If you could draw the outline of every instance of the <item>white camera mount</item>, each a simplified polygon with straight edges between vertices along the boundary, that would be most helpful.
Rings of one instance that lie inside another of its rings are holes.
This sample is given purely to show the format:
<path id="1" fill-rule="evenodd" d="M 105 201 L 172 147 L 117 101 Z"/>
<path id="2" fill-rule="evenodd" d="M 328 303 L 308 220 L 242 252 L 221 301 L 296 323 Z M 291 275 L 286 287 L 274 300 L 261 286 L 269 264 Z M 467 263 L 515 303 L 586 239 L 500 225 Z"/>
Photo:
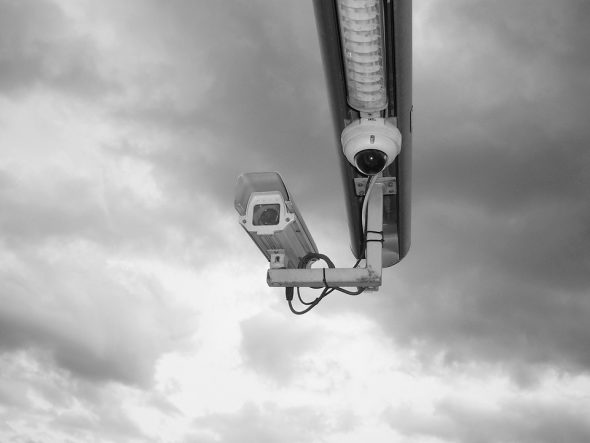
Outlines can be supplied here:
<path id="1" fill-rule="evenodd" d="M 376 290 L 382 283 L 382 255 L 383 233 L 383 206 L 384 184 L 376 182 L 368 196 L 365 245 L 366 243 L 365 266 L 361 268 L 317 268 L 295 269 L 282 269 L 273 267 L 273 260 L 267 274 L 267 284 L 272 287 L 310 287 L 314 288 L 325 287 L 353 287 L 371 289 Z"/>

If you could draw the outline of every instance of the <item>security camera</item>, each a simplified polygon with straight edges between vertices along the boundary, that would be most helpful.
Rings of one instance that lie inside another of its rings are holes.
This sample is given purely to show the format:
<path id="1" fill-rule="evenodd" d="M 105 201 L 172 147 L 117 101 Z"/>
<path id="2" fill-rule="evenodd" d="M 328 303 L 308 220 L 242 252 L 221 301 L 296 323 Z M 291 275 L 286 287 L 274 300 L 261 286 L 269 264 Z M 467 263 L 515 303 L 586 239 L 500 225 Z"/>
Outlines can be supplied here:
<path id="1" fill-rule="evenodd" d="M 275 172 L 261 172 L 259 173 L 245 173 L 239 176 L 237 185 L 234 205 L 239 214 L 239 222 L 259 248 L 270 263 L 271 268 L 285 268 L 292 269 L 297 268 L 302 257 L 310 253 L 317 253 L 317 247 L 280 175 Z"/>
<path id="2" fill-rule="evenodd" d="M 394 124 L 383 118 L 362 118 L 354 121 L 344 128 L 341 135 L 341 140 L 344 154 L 348 161 L 363 174 L 369 176 L 378 174 L 383 171 L 386 167 L 392 163 L 401 150 L 401 133 Z"/>

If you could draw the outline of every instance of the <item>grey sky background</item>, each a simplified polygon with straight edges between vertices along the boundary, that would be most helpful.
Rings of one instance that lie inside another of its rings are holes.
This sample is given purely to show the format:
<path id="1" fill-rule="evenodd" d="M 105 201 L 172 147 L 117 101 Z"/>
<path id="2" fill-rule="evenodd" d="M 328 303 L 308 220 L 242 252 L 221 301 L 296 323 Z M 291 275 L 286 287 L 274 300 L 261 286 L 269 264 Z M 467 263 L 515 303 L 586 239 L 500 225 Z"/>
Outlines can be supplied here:
<path id="1" fill-rule="evenodd" d="M 402 263 L 385 271 L 381 292 L 357 297 L 331 296 L 303 319 L 290 316 L 282 292 L 265 286 L 266 262 L 238 225 L 232 197 L 239 172 L 279 170 L 293 194 L 319 247 L 340 266 L 352 265 L 337 158 L 311 2 L 278 1 L 134 1 L 0 0 L 0 440 L 15 442 L 357 442 L 586 442 L 590 440 L 590 198 L 590 104 L 590 5 L 582 0 L 414 1 L 414 106 L 412 247 Z"/>

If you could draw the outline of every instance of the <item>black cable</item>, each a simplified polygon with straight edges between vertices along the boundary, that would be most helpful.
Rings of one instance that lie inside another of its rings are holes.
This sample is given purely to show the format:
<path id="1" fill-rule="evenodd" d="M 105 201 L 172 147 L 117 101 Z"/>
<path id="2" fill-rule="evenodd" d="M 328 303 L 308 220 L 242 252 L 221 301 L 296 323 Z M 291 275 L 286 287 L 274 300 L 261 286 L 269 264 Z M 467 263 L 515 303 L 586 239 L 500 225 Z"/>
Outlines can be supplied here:
<path id="1" fill-rule="evenodd" d="M 313 304 L 309 306 L 305 309 L 301 311 L 298 311 L 293 307 L 292 300 L 288 300 L 288 304 L 291 311 L 293 313 L 297 315 L 302 315 L 308 312 L 316 306 L 323 297 L 324 296 L 319 296 Z"/>
<path id="2" fill-rule="evenodd" d="M 298 267 L 299 269 L 303 269 L 307 268 L 308 264 L 312 263 L 318 260 L 324 260 L 330 268 L 334 268 L 335 266 L 331 259 L 324 254 L 316 253 L 310 253 L 299 260 Z M 297 287 L 297 293 L 299 301 L 303 304 L 307 306 L 314 306 L 324 297 L 333 291 L 333 289 L 322 295 L 314 300 L 309 302 L 304 300 L 301 296 L 300 289 L 301 288 Z M 325 270 L 324 272 L 324 288 L 328 287 L 327 283 L 325 280 Z"/>
<path id="3" fill-rule="evenodd" d="M 298 298 L 301 303 L 305 305 L 310 305 L 314 304 L 317 299 L 310 302 L 304 301 L 302 297 L 301 298 L 300 289 L 299 287 L 296 288 L 297 292 Z"/>
<path id="4" fill-rule="evenodd" d="M 375 175 L 368 178 L 366 185 L 361 212 L 363 235 L 363 241 L 362 245 L 363 251 L 361 258 L 357 260 L 353 267 L 354 268 L 358 267 L 364 257 L 366 260 L 367 242 L 377 242 L 384 243 L 384 232 L 369 230 L 367 221 L 368 215 L 368 205 L 371 192 L 373 187 L 377 181 L 379 176 Z M 339 287 L 333 287 L 329 286 L 326 278 L 325 268 L 323 268 L 323 273 L 322 278 L 324 286 L 321 294 L 315 300 L 308 302 L 304 300 L 301 296 L 299 287 L 297 287 L 297 293 L 299 301 L 307 307 L 303 311 L 298 311 L 294 308 L 292 303 L 293 297 L 293 288 L 287 288 L 287 299 L 290 309 L 294 314 L 301 315 L 308 312 L 316 306 L 322 299 L 335 290 L 346 294 L 355 296 L 360 294 L 366 290 L 366 288 L 357 287 L 357 291 L 352 291 Z M 334 264 L 326 255 L 318 253 L 310 253 L 299 260 L 298 269 L 305 269 L 312 263 L 318 260 L 324 260 L 329 268 L 335 268 Z M 381 238 L 371 239 L 367 238 L 369 233 L 380 235 Z"/>
<path id="5" fill-rule="evenodd" d="M 324 284 L 324 288 L 319 297 L 310 302 L 304 301 L 301 295 L 299 286 L 297 289 L 297 293 L 299 300 L 302 304 L 308 307 L 302 311 L 295 310 L 292 303 L 292 298 L 287 297 L 291 311 L 296 314 L 300 315 L 310 311 L 314 307 L 326 296 L 335 290 L 329 287 L 325 279 L 325 269 L 323 276 Z M 325 261 L 330 268 L 334 268 L 335 266 L 331 259 L 324 254 L 316 253 L 310 253 L 300 259 L 298 266 L 299 269 L 305 269 L 309 264 L 321 259 Z"/>
<path id="6" fill-rule="evenodd" d="M 293 305 L 293 287 L 286 287 L 286 298 L 291 312 L 297 315 L 305 314 L 315 307 L 322 299 L 336 290 L 340 292 L 355 296 L 363 292 L 366 288 L 359 288 L 355 291 L 351 291 L 338 287 L 331 287 L 326 280 L 325 269 L 327 268 L 323 268 L 323 280 L 324 286 L 320 295 L 314 301 L 306 301 L 301 297 L 300 288 L 296 286 L 299 301 L 307 307 L 299 312 Z M 300 259 L 298 266 L 299 269 L 305 269 L 312 263 L 318 260 L 322 260 L 327 264 L 329 268 L 335 268 L 334 264 L 330 258 L 323 254 L 317 253 L 310 253 Z M 356 268 L 362 260 L 360 258 L 353 267 Z"/>
<path id="7" fill-rule="evenodd" d="M 332 288 L 335 290 L 346 294 L 355 296 L 360 294 L 365 291 L 366 288 L 357 288 L 357 291 L 350 291 L 343 288 L 337 287 Z"/>
<path id="8" fill-rule="evenodd" d="M 307 308 L 301 311 L 297 311 L 293 306 L 292 301 L 292 297 L 287 296 L 287 300 L 291 311 L 292 312 L 297 315 L 301 315 L 307 313 L 317 305 L 324 297 L 333 292 L 334 288 L 325 288 L 322 292 L 320 296 L 316 298 L 313 302 L 308 302 L 310 303 L 303 302 L 303 304 L 307 305 Z M 299 296 L 299 288 L 297 288 L 298 292 L 297 290 Z M 287 288 L 288 290 L 293 288 Z"/>
<path id="9" fill-rule="evenodd" d="M 293 287 L 286 287 L 286 297 L 287 301 L 292 301 L 293 297 Z"/>
<path id="10" fill-rule="evenodd" d="M 298 265 L 298 269 L 303 269 L 307 267 L 308 264 L 318 260 L 324 260 L 327 264 L 329 268 L 334 268 L 335 266 L 333 262 L 332 262 L 330 258 L 323 254 L 317 253 L 309 253 L 301 258 Z"/>

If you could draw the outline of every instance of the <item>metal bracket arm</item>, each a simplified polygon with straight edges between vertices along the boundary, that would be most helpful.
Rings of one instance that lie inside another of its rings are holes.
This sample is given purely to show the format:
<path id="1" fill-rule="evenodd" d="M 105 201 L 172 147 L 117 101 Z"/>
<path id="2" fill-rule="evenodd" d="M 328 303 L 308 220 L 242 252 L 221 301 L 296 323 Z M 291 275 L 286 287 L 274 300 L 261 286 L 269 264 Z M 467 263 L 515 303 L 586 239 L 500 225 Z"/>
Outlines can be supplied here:
<path id="1" fill-rule="evenodd" d="M 382 281 L 382 257 L 383 235 L 383 205 L 384 185 L 376 182 L 369 196 L 367 212 L 366 262 L 365 268 L 319 268 L 297 269 L 280 269 L 272 268 L 267 271 L 267 284 L 272 287 L 345 287 L 376 288 L 380 286 Z"/>

